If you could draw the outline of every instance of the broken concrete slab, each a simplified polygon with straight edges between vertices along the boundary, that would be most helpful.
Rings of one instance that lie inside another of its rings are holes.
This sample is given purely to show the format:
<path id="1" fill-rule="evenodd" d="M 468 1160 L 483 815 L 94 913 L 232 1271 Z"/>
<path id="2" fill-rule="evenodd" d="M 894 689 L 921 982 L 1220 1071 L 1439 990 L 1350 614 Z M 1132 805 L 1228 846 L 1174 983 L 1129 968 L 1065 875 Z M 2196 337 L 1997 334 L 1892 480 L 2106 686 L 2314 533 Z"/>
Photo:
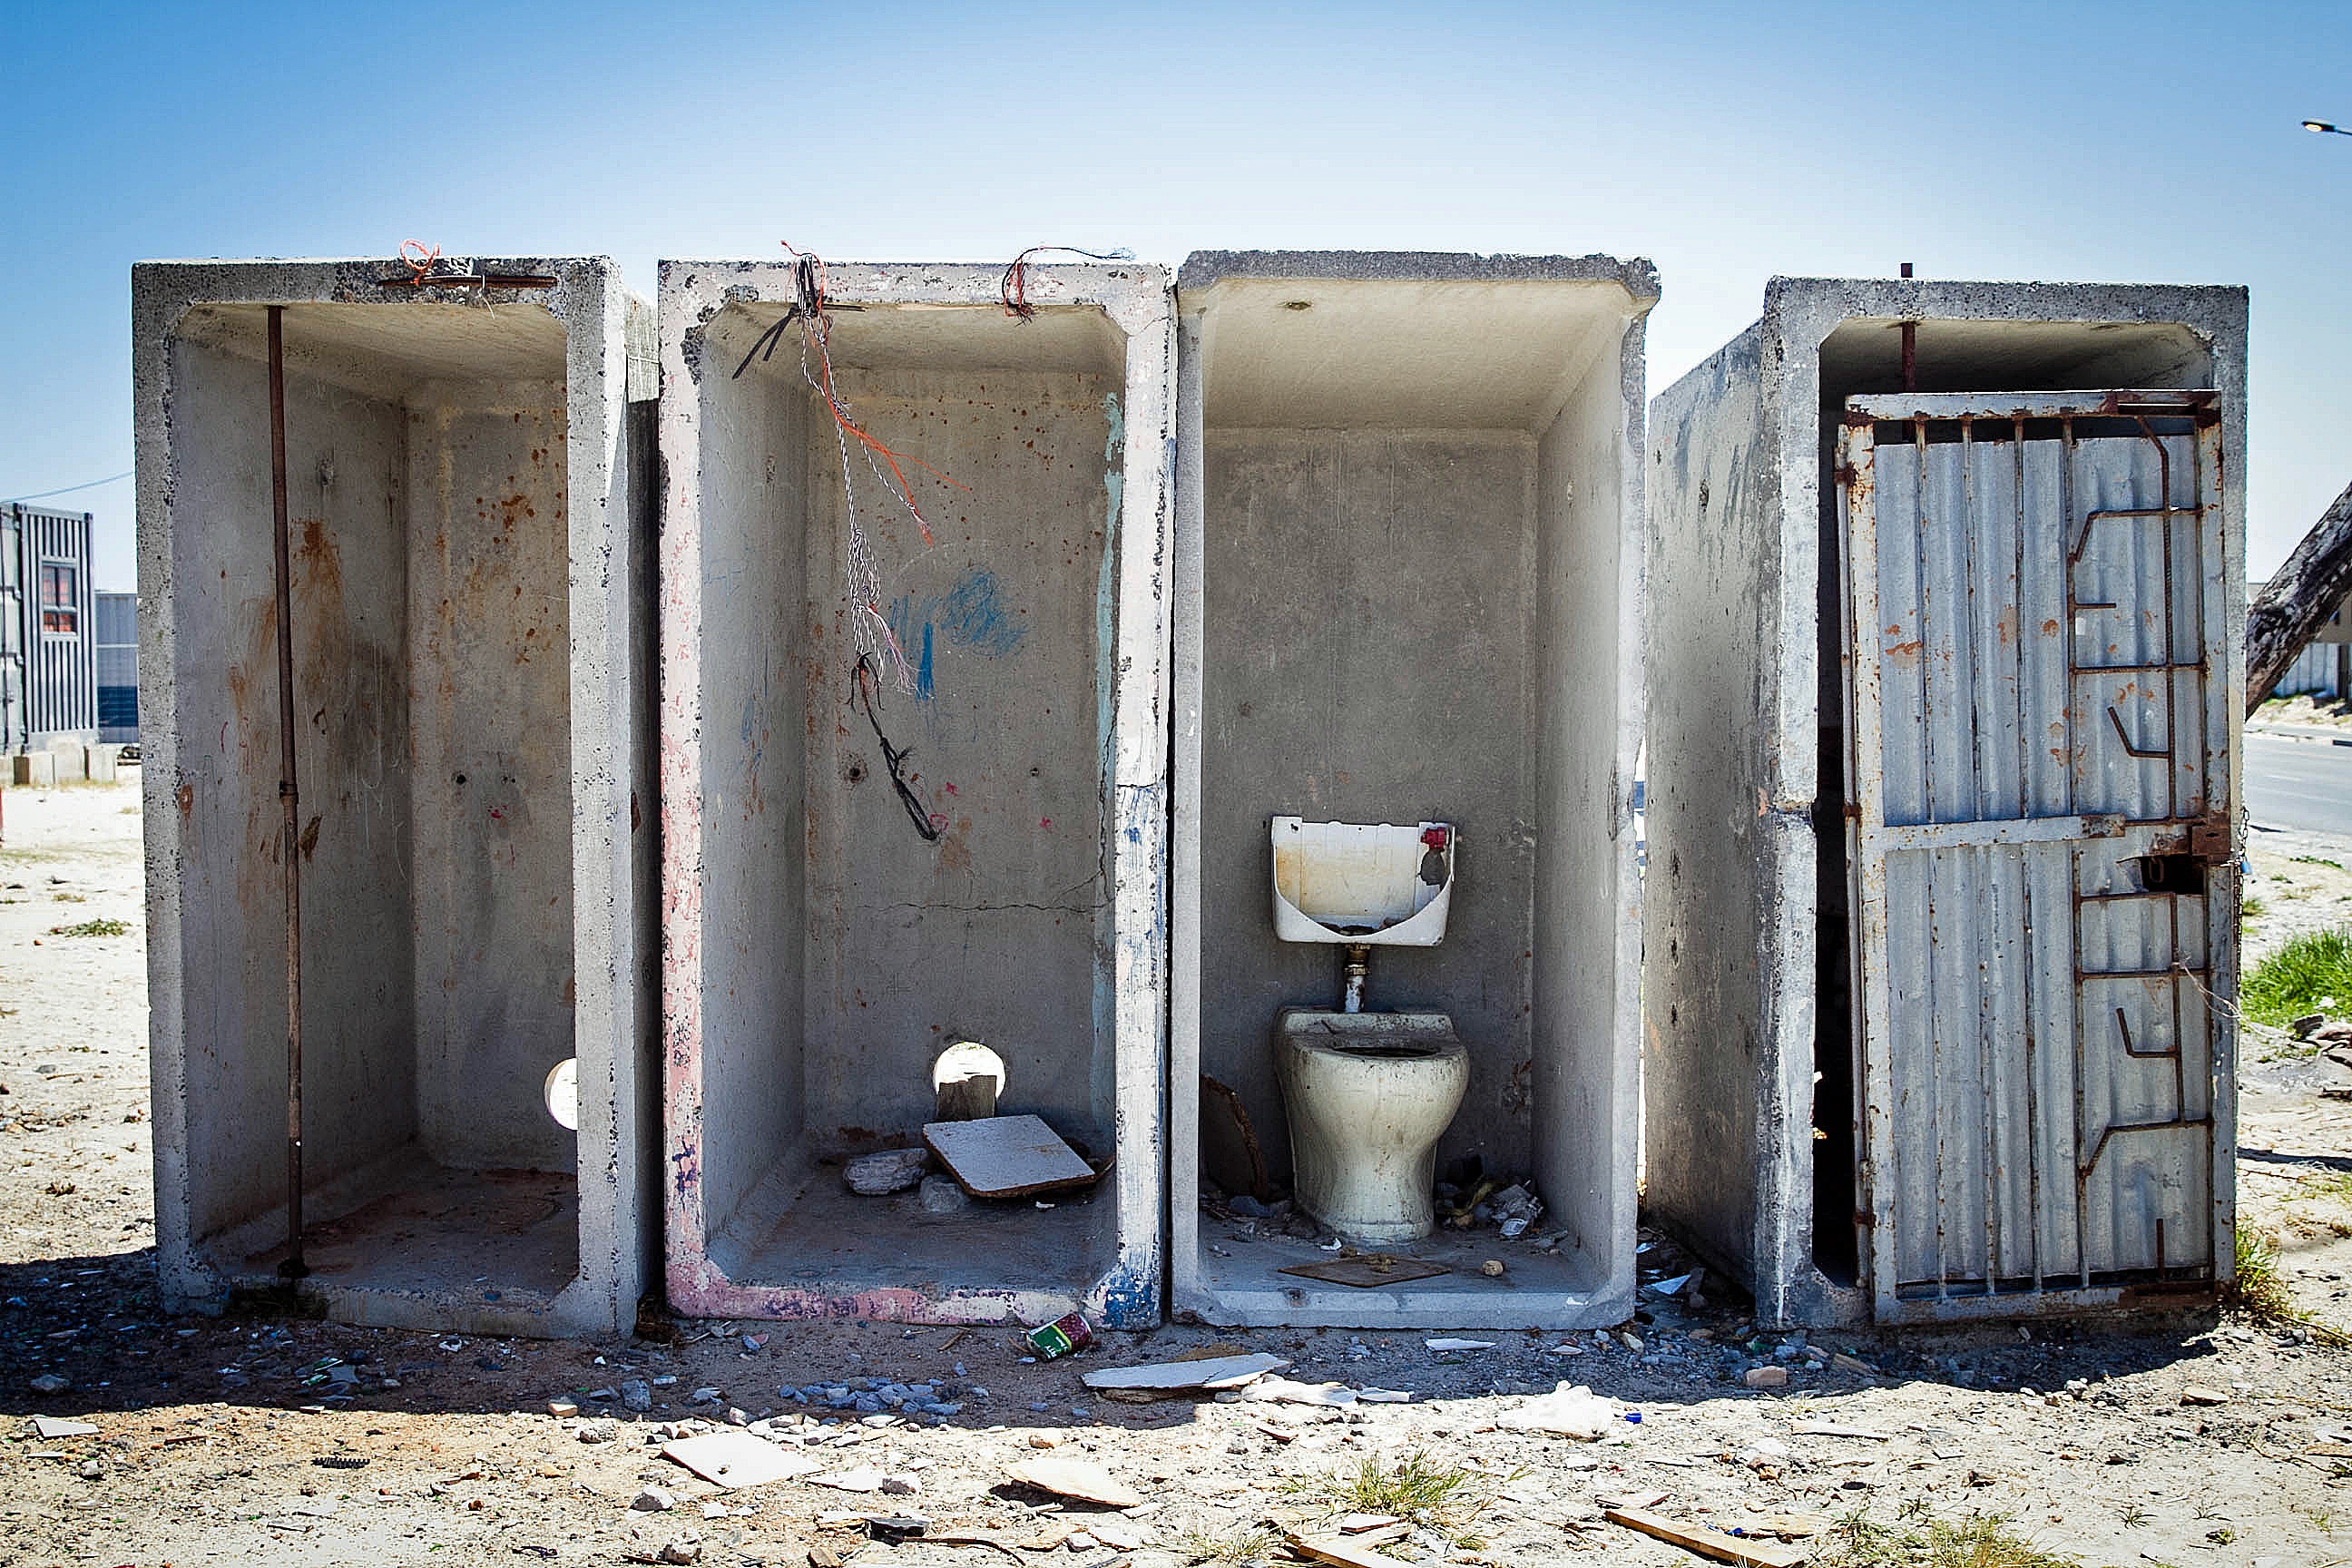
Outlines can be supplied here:
<path id="1" fill-rule="evenodd" d="M 730 1489 L 741 1489 L 821 1471 L 823 1465 L 804 1455 L 741 1430 L 730 1429 L 669 1441 L 660 1449 L 660 1455 L 709 1481 Z"/>
<path id="2" fill-rule="evenodd" d="M 1247 1354 L 1192 1361 L 1172 1362 L 1088 1372 L 1081 1375 L 1084 1385 L 1095 1389 L 1175 1391 L 1188 1389 L 1216 1390 L 1240 1387 L 1292 1364 L 1288 1360 L 1264 1352 Z"/>

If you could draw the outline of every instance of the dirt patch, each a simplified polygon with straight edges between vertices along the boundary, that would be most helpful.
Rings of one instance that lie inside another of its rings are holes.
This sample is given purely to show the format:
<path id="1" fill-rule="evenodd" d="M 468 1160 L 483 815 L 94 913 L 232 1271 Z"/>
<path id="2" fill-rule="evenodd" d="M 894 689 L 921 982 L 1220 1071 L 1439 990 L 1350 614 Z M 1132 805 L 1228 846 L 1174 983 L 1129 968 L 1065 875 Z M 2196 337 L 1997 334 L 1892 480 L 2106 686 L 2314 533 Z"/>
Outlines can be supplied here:
<path id="1" fill-rule="evenodd" d="M 10 793 L 0 870 L 0 1430 L 12 1481 L 0 1501 L 0 1564 L 245 1562 L 332 1565 L 698 1561 L 801 1567 L 817 1549 L 856 1563 L 1172 1565 L 1209 1556 L 1280 1558 L 1280 1531 L 1327 1532 L 1367 1497 L 1412 1514 L 1388 1550 L 1421 1563 L 1693 1564 L 1686 1552 L 1603 1520 L 1604 1502 L 1748 1532 L 1857 1513 L 1900 1537 L 2003 1515 L 2012 1535 L 2089 1563 L 2316 1565 L 2352 1554 L 2352 1357 L 2297 1329 L 2234 1317 L 2113 1332 L 2098 1323 L 1895 1335 L 1759 1333 L 1719 1288 L 1700 1310 L 1651 1292 L 1639 1317 L 1611 1334 L 1469 1333 L 1490 1348 L 1436 1353 L 1420 1334 L 1170 1329 L 1108 1336 L 1086 1357 L 1036 1363 L 1013 1329 L 911 1329 L 887 1324 L 699 1324 L 608 1344 L 490 1341 L 349 1328 L 285 1316 L 265 1300 L 218 1318 L 164 1316 L 154 1293 L 136 787 Z M 2284 1267 L 2298 1307 L 2349 1330 L 2346 1106 L 2323 1095 L 2352 1074 L 2307 1055 L 2259 1063 L 2248 1053 L 2241 1209 L 2284 1238 Z M 1407 1391 L 1411 1402 L 1320 1406 L 1194 1397 L 1118 1405 L 1082 1387 L 1082 1372 L 1214 1347 L 1285 1356 L 1291 1381 Z M 817 1469 L 744 1491 L 722 1491 L 659 1456 L 667 1423 L 727 1424 L 730 1409 Z M 1148 1500 L 1139 1510 L 1101 1510 L 1009 1483 L 1004 1468 L 1045 1451 L 1094 1461 Z M 1513 1431 L 1502 1419 L 1566 1380 L 1622 1405 L 1600 1444 Z M 863 1514 L 921 1515 L 933 1539 L 893 1546 L 867 1539 Z M 49 938 L 51 926 L 121 919 L 120 938 Z M 1654 1237 L 1644 1277 L 1673 1277 L 1688 1264 Z M 34 1415 L 87 1420 L 96 1433 L 43 1437 Z M 1786 1369 L 1785 1387 L 1748 1390 L 1757 1367 Z M 1211 1240 L 1257 1222 L 1204 1221 Z"/>

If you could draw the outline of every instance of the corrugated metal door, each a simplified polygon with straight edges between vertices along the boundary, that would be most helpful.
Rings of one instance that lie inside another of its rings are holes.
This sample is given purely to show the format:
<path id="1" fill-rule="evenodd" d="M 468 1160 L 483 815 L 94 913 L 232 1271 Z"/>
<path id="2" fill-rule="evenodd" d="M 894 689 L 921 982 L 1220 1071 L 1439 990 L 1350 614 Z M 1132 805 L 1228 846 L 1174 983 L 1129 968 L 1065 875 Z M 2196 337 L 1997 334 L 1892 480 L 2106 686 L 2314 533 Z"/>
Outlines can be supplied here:
<path id="1" fill-rule="evenodd" d="M 1850 399 L 1841 446 L 1848 543 L 1852 861 L 1858 928 L 1864 1258 L 1877 1316 L 1886 1321 L 2029 1312 L 2226 1277 L 2231 1260 L 2231 1027 L 2237 902 L 2219 426 L 2204 393 L 1873 395 Z"/>

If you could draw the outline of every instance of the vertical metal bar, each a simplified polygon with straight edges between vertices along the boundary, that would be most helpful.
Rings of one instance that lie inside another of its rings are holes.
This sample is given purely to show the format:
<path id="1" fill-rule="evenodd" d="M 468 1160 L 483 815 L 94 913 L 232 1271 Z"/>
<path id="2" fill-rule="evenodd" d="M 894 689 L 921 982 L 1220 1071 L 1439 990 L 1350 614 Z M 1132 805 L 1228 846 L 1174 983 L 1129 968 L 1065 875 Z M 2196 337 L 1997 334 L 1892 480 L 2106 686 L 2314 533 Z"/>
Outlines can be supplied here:
<path id="1" fill-rule="evenodd" d="M 1902 389 L 1906 394 L 1916 392 L 1916 321 L 1906 319 L 1900 325 Z M 1907 261 L 1901 264 L 1901 277 L 1907 280 L 1914 276 L 1913 264 Z"/>
<path id="2" fill-rule="evenodd" d="M 2033 884 L 2039 851 L 2028 846 L 2020 849 L 2021 912 L 2026 939 L 2020 943 L 2026 1113 L 2027 1254 L 2033 1291 L 2043 1289 L 2039 1167 L 2041 1086 L 2037 1072 L 2036 996 L 2032 907 Z M 2026 426 L 2021 415 L 2012 422 L 2016 562 L 2013 611 L 2017 617 L 2019 767 L 2017 814 L 2021 819 L 2036 815 L 2032 784 L 2032 727 L 2028 712 L 2026 584 L 2028 581 Z"/>
<path id="3" fill-rule="evenodd" d="M 302 1251 L 303 1219 L 302 1081 L 299 836 L 292 642 L 288 470 L 284 388 L 282 305 L 268 306 L 268 351 L 280 754 L 279 794 L 283 809 L 279 852 L 283 868 L 286 921 L 287 1061 L 287 1177 L 288 1248 L 278 1272 L 290 1281 L 308 1275 Z"/>

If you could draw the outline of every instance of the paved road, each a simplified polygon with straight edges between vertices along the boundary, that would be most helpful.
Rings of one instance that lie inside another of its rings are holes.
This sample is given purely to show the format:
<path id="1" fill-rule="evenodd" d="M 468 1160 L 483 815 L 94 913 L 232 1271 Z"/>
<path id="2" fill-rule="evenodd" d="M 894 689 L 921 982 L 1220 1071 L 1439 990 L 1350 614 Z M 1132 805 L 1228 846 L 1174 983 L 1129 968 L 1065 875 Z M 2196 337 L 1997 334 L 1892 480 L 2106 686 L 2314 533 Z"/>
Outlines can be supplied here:
<path id="1" fill-rule="evenodd" d="M 2244 795 L 2252 822 L 2265 826 L 2352 834 L 2352 747 L 2325 742 L 2249 732 L 2244 736 Z"/>

